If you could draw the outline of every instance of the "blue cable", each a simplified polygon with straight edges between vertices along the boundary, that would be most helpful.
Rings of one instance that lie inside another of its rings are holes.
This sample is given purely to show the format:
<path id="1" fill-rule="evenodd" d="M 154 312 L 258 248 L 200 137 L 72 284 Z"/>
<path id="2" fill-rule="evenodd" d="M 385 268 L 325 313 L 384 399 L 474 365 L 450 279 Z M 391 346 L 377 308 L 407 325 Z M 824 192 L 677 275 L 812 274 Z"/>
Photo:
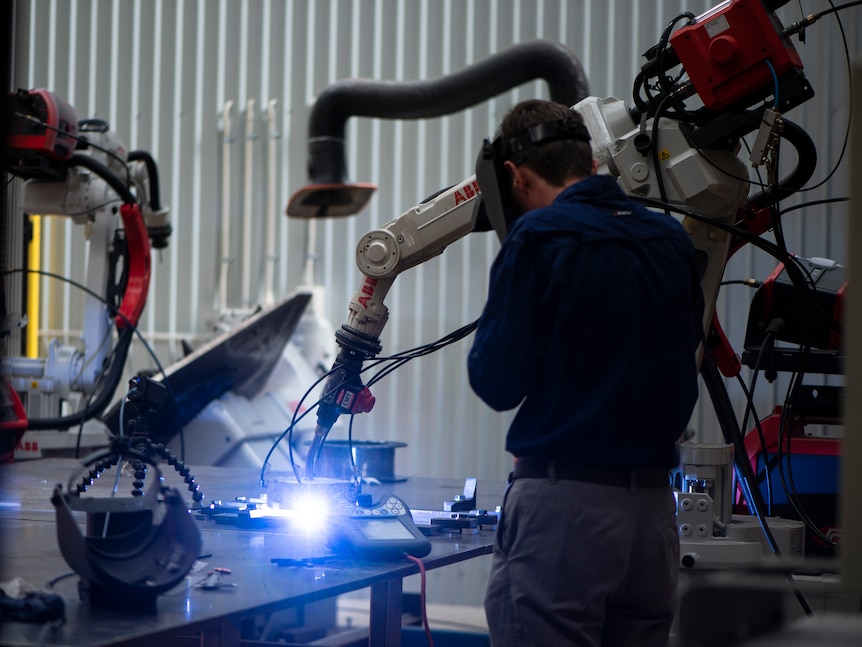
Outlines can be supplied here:
<path id="1" fill-rule="evenodd" d="M 774 86 L 774 107 L 777 108 L 779 107 L 779 89 L 778 78 L 774 67 L 768 59 L 766 59 L 765 62 L 769 68 L 773 78 Z"/>

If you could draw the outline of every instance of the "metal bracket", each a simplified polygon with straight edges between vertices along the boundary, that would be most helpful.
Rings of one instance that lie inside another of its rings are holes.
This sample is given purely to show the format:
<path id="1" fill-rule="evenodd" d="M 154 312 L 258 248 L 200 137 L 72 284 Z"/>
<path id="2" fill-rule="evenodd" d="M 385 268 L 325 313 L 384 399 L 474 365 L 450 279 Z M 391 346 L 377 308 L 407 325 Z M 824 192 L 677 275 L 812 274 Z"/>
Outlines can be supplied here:
<path id="1" fill-rule="evenodd" d="M 477 481 L 476 477 L 466 478 L 463 493 L 455 496 L 454 500 L 444 502 L 444 510 L 453 512 L 460 511 L 470 511 L 476 509 L 476 491 Z"/>

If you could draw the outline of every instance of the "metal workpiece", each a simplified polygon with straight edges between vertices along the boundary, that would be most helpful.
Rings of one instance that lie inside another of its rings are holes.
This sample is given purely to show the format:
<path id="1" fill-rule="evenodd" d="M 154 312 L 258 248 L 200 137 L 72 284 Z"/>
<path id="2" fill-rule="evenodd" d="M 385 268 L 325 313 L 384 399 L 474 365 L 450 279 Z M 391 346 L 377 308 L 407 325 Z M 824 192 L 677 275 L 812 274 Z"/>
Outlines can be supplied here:
<path id="1" fill-rule="evenodd" d="M 308 503 L 318 503 L 325 502 L 340 496 L 349 498 L 355 495 L 355 485 L 348 479 L 339 479 L 324 477 L 317 477 L 298 482 L 293 475 L 271 477 L 266 484 L 266 502 L 269 507 L 284 510 L 289 510 L 304 506 Z M 326 510 L 321 508 L 320 513 L 325 514 Z"/>

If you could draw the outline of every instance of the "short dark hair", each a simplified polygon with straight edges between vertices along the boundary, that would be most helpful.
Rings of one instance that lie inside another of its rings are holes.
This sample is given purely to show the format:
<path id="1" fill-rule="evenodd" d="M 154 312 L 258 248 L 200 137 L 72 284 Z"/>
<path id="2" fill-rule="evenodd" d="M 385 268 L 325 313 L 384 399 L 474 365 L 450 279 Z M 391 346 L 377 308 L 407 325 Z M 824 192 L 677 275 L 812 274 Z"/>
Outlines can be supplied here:
<path id="1" fill-rule="evenodd" d="M 529 168 L 553 186 L 564 186 L 569 177 L 586 177 L 592 173 L 592 151 L 589 142 L 576 139 L 556 139 L 547 142 L 535 144 L 514 155 L 512 160 Z M 519 103 L 512 108 L 503 119 L 500 129 L 503 138 L 514 138 L 523 134 L 532 126 L 569 117 L 583 124 L 583 119 L 580 114 L 561 103 L 546 100 L 530 99 Z"/>

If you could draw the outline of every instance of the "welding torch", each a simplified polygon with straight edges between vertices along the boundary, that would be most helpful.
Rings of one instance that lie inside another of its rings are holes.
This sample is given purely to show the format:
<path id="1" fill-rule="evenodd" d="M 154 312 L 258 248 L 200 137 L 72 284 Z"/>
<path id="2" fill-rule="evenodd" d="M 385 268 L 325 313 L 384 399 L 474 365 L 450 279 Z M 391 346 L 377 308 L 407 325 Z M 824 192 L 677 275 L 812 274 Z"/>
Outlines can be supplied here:
<path id="1" fill-rule="evenodd" d="M 382 347 L 378 338 L 373 338 L 346 325 L 336 332 L 336 341 L 340 348 L 323 388 L 323 396 L 318 404 L 317 421 L 311 446 L 307 455 L 305 474 L 306 478 L 314 478 L 314 465 L 324 441 L 341 414 L 351 415 L 368 412 L 374 407 L 375 399 L 368 388 L 363 384 L 360 374 L 365 361 L 374 357 L 381 351 Z"/>

